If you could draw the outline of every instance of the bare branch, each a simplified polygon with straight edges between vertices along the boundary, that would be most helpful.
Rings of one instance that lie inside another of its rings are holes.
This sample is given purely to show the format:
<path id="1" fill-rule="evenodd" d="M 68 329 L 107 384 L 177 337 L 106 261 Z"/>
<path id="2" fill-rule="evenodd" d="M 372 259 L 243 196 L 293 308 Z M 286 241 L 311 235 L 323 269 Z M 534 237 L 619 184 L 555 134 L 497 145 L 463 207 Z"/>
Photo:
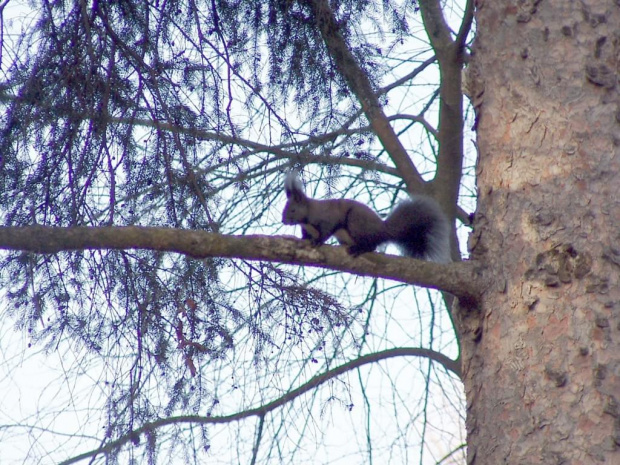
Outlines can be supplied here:
<path id="1" fill-rule="evenodd" d="M 391 279 L 401 282 L 445 291 L 459 297 L 462 302 L 475 302 L 481 292 L 475 281 L 475 268 L 473 262 L 444 265 L 408 258 L 375 253 L 369 253 L 357 258 L 350 256 L 343 247 L 323 246 L 316 248 L 310 246 L 308 242 L 292 238 L 255 235 L 236 236 L 215 234 L 203 231 L 168 228 L 131 226 L 123 227 L 50 227 L 37 225 L 24 227 L 0 227 L 0 249 L 44 253 L 57 253 L 62 251 L 142 249 L 178 253 L 196 258 L 219 257 L 308 265 L 351 273 L 356 275 Z"/>
<path id="2" fill-rule="evenodd" d="M 309 4 L 313 11 L 319 29 L 328 51 L 335 63 L 338 71 L 343 77 L 360 103 L 363 111 L 381 142 L 402 176 L 410 191 L 419 192 L 423 191 L 424 182 L 415 167 L 384 112 L 371 83 L 368 77 L 351 52 L 348 45 L 339 30 L 340 27 L 327 0 L 311 0 Z"/>
<path id="3" fill-rule="evenodd" d="M 450 29 L 445 21 L 442 10 L 441 3 L 439 0 L 420 0 L 419 5 L 426 31 L 432 46 L 437 56 L 440 61 L 445 58 L 446 54 L 449 53 L 453 43 L 450 33 Z"/>
<path id="4" fill-rule="evenodd" d="M 332 379 L 351 370 L 386 359 L 405 356 L 425 357 L 440 364 L 447 370 L 460 377 L 461 373 L 459 362 L 450 359 L 444 355 L 429 349 L 407 347 L 386 350 L 361 356 L 335 368 L 315 376 L 299 387 L 264 405 L 233 414 L 221 416 L 212 416 L 188 415 L 165 418 L 148 423 L 99 448 L 71 458 L 61 463 L 61 465 L 69 465 L 102 454 L 106 454 L 116 450 L 131 441 L 136 441 L 139 436 L 164 426 L 191 423 L 204 425 L 209 424 L 224 424 L 239 421 L 250 417 L 257 416 L 262 420 L 266 414 L 286 404 Z"/>
<path id="5" fill-rule="evenodd" d="M 441 189 L 435 189 L 436 196 L 447 213 L 452 217 L 457 215 L 457 202 L 462 173 L 463 147 L 463 104 L 461 78 L 461 72 L 463 65 L 462 43 L 453 41 L 451 35 L 451 31 L 444 18 L 440 0 L 421 0 L 419 4 L 426 31 L 439 63 L 441 80 L 440 89 L 440 116 L 438 128 L 439 150 L 437 161 L 437 174 L 434 182 L 441 184 Z M 472 21 L 465 16 L 459 33 L 461 42 L 467 34 Z"/>
<path id="6" fill-rule="evenodd" d="M 455 42 L 460 49 L 462 53 L 467 37 L 471 29 L 474 17 L 474 9 L 473 0 L 467 0 L 464 11 L 464 15 L 462 23 L 455 40 Z"/>
<path id="7" fill-rule="evenodd" d="M 415 69 L 411 72 L 377 91 L 377 95 L 382 95 L 387 93 L 391 90 L 398 87 L 415 78 L 419 74 L 436 61 L 436 57 L 432 56 L 423 62 Z"/>

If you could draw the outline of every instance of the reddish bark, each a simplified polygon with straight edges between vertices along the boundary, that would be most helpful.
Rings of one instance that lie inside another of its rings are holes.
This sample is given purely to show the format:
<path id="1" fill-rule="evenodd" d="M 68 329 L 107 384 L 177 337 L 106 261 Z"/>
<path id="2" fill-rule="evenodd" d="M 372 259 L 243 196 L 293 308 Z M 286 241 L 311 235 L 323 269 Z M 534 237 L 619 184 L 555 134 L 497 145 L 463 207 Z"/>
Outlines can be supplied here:
<path id="1" fill-rule="evenodd" d="M 569 464 L 620 463 L 620 249 L 618 244 L 620 221 L 620 95 L 618 91 L 620 44 L 620 9 L 614 1 L 555 2 L 495 0 L 478 3 L 475 54 L 469 71 L 478 105 L 479 205 L 472 244 L 472 257 L 487 263 L 489 288 L 483 297 L 480 314 L 468 317 L 480 323 L 480 337 L 463 338 L 463 368 L 468 404 L 469 463 L 484 464 Z"/>

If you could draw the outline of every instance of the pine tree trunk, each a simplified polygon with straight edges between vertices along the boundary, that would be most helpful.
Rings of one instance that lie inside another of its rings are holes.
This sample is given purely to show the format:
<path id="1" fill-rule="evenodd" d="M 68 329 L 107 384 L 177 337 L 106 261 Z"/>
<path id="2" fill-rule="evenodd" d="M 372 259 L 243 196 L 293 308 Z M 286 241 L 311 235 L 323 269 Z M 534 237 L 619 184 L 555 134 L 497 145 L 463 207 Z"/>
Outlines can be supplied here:
<path id="1" fill-rule="evenodd" d="M 469 71 L 474 103 L 478 105 L 479 203 L 471 245 L 473 258 L 488 263 L 488 287 L 479 310 L 480 333 L 471 332 L 463 341 L 463 367 L 468 409 L 469 462 L 478 465 L 519 464 L 620 464 L 620 85 L 620 6 L 617 1 L 530 1 L 479 0 L 475 51 Z"/>

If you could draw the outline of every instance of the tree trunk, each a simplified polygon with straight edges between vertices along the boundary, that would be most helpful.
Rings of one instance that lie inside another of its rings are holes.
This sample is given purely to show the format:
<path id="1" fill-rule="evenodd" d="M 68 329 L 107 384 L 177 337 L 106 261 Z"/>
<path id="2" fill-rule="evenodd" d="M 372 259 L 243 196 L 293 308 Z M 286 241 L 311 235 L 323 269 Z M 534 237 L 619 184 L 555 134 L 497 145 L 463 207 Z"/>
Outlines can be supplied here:
<path id="1" fill-rule="evenodd" d="M 528 1 L 488 0 L 478 4 L 475 52 L 468 72 L 473 85 L 473 101 L 478 107 L 479 203 L 471 245 L 473 258 L 488 264 L 488 287 L 477 315 L 470 312 L 469 321 L 479 317 L 480 327 L 463 339 L 463 369 L 468 411 L 469 464 L 620 464 L 620 103 L 618 82 L 620 53 L 620 7 L 616 1 Z"/>

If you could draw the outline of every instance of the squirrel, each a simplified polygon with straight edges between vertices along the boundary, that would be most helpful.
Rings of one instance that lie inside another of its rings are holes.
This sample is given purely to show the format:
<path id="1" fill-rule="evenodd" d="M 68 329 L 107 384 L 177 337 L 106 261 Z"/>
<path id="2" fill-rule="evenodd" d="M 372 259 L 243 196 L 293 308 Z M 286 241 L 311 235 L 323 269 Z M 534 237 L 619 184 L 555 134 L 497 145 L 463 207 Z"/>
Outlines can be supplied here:
<path id="1" fill-rule="evenodd" d="M 335 236 L 339 243 L 348 247 L 348 252 L 354 256 L 375 250 L 378 245 L 388 242 L 395 243 L 406 256 L 441 263 L 450 263 L 449 223 L 436 201 L 430 197 L 417 195 L 399 204 L 384 221 L 371 208 L 360 202 L 348 199 L 336 199 L 318 200 L 307 197 L 295 171 L 291 171 L 286 176 L 284 185 L 287 201 L 283 214 L 283 224 L 288 225 L 302 225 L 302 239 L 309 239 L 314 246 L 322 245 L 330 236 Z"/>

